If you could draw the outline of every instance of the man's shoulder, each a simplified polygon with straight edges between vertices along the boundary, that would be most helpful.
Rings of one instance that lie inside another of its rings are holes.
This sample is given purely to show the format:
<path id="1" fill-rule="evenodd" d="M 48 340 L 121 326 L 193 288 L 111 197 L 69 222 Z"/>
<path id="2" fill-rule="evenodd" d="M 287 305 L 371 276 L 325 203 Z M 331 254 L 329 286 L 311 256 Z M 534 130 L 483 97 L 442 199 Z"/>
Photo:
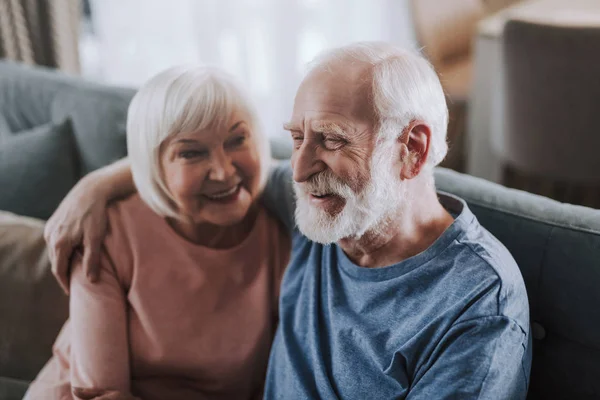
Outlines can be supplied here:
<path id="1" fill-rule="evenodd" d="M 522 283 L 522 277 L 518 265 L 509 251 L 499 240 L 488 231 L 475 219 L 470 225 L 469 229 L 464 232 L 464 234 L 458 236 L 456 242 L 460 249 L 465 252 L 471 254 L 474 263 L 479 263 L 486 272 L 497 276 L 501 282 L 508 283 Z"/>
<path id="2" fill-rule="evenodd" d="M 456 235 L 455 239 L 448 249 L 446 257 L 458 259 L 463 267 L 467 269 L 472 276 L 474 282 L 487 278 L 493 280 L 497 286 L 503 286 L 507 289 L 520 287 L 524 288 L 523 280 L 518 265 L 509 251 L 494 235 L 481 225 L 464 200 L 456 196 L 445 193 L 439 193 L 443 206 L 455 215 Z"/>
<path id="3" fill-rule="evenodd" d="M 474 219 L 467 229 L 456 239 L 453 252 L 455 257 L 461 261 L 455 268 L 465 268 L 465 272 L 468 276 L 467 280 L 471 286 L 484 287 L 494 299 L 494 303 L 497 308 L 496 315 L 509 317 L 525 325 L 528 319 L 528 308 L 527 293 L 521 272 L 515 260 L 506 247 L 495 237 Z M 492 313 L 494 308 L 490 303 L 490 309 L 486 311 Z"/>

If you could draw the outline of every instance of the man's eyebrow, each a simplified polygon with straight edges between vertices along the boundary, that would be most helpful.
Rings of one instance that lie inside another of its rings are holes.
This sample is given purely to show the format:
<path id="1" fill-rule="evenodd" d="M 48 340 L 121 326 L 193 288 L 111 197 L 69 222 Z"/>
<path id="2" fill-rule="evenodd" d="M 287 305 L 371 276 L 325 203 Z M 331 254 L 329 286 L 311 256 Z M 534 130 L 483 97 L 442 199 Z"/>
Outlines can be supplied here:
<path id="1" fill-rule="evenodd" d="M 312 121 L 311 126 L 312 130 L 316 132 L 332 133 L 344 139 L 349 139 L 347 128 L 343 125 L 334 122 Z"/>
<path id="2" fill-rule="evenodd" d="M 301 129 L 296 125 L 289 122 L 283 124 L 283 129 L 287 131 L 300 131 Z"/>

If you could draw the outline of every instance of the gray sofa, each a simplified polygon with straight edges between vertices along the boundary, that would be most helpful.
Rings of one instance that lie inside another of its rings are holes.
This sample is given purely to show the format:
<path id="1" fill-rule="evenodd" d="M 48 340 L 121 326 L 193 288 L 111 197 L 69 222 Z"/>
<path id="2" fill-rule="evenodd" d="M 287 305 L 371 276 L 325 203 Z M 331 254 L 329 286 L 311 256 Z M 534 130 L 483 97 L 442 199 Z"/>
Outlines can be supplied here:
<path id="1" fill-rule="evenodd" d="M 563 204 L 541 197 L 513 190 L 480 179 L 439 168 L 436 172 L 436 184 L 440 190 L 456 194 L 466 199 L 481 223 L 505 244 L 518 262 L 526 282 L 531 310 L 534 353 L 529 399 L 600 399 L 600 211 Z M 126 107 L 133 93 L 130 89 L 111 88 L 84 82 L 49 71 L 0 62 L 0 207 L 16 213 L 45 219 L 80 176 L 125 155 L 125 125 Z M 32 379 L 50 356 L 52 343 L 67 316 L 67 300 L 52 279 L 42 238 L 43 221 L 0 212 L 0 399 L 20 399 Z M 31 147 L 44 139 L 40 133 L 45 129 L 46 135 L 60 135 L 65 145 L 59 149 L 48 144 L 32 153 Z M 7 171 L 7 168 L 25 168 L 30 175 L 9 180 L 23 171 Z M 277 156 L 284 157 L 288 149 L 276 143 Z M 33 135 L 28 142 L 13 142 L 20 136 Z M 64 140 L 66 130 L 72 135 L 72 141 Z M 62 169 L 70 173 L 52 174 L 55 169 Z M 29 182 L 37 179 L 41 183 L 33 185 Z M 27 147 L 29 153 L 17 154 Z"/>

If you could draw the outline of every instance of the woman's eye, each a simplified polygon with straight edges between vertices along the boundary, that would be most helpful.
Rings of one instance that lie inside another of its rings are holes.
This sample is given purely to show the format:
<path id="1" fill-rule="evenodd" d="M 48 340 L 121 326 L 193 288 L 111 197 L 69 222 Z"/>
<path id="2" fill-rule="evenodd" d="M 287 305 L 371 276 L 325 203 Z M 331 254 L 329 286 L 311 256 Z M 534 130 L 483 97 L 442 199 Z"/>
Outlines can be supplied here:
<path id="1" fill-rule="evenodd" d="M 229 141 L 228 146 L 231 147 L 238 147 L 245 143 L 246 139 L 246 137 L 244 136 L 238 136 L 240 137 L 233 138 L 233 139 Z"/>
<path id="2" fill-rule="evenodd" d="M 202 158 L 207 156 L 209 152 L 198 150 L 184 150 L 186 151 L 181 151 L 178 153 L 178 157 L 185 159 L 189 159 Z"/>

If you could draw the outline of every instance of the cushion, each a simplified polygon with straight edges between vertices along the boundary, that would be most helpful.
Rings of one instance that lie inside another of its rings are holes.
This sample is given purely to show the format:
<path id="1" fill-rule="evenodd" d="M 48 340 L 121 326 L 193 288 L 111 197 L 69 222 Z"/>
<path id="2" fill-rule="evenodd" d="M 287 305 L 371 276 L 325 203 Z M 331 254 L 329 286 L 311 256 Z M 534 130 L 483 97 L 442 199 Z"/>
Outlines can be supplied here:
<path id="1" fill-rule="evenodd" d="M 4 378 L 31 381 L 51 356 L 51 347 L 68 314 L 68 299 L 56 283 L 52 274 L 43 236 L 44 223 L 40 220 L 0 211 L 0 372 Z M 5 384 L 0 381 L 0 388 Z"/>
<path id="2" fill-rule="evenodd" d="M 11 130 L 7 120 L 6 120 L 5 116 L 1 113 L 0 114 L 0 141 L 2 141 L 2 138 L 7 136 L 11 134 Z"/>
<path id="3" fill-rule="evenodd" d="M 71 129 L 71 125 L 69 119 L 57 124 L 46 124 L 27 131 L 18 132 L 4 138 L 0 146 L 0 188 L 5 189 L 0 192 L 0 210 L 10 211 L 19 214 L 45 219 L 49 218 L 62 199 L 76 182 L 79 175 L 75 147 L 75 142 Z"/>
<path id="4" fill-rule="evenodd" d="M 4 377 L 0 376 L 0 399 L 5 400 L 21 400 L 24 396 L 27 389 L 29 385 L 29 382 Z"/>
<path id="5" fill-rule="evenodd" d="M 81 162 L 82 174 L 86 174 L 96 169 L 118 160 L 126 156 L 126 121 L 128 105 L 134 93 L 132 90 L 103 87 L 88 88 L 82 86 L 63 90 L 57 93 L 51 108 L 52 121 L 63 121 L 66 117 L 72 121 L 73 131 L 76 138 Z"/>

